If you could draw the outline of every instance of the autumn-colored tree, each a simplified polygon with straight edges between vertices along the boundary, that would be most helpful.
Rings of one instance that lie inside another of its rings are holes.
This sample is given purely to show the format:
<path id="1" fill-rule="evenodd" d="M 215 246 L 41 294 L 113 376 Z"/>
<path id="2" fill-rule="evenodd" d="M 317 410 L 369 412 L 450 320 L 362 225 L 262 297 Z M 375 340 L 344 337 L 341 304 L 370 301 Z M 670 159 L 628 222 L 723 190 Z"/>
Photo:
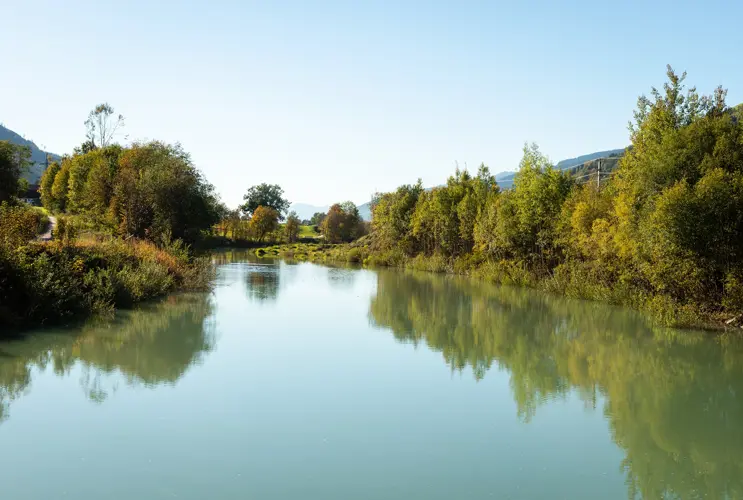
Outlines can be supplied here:
<path id="1" fill-rule="evenodd" d="M 279 212 L 273 208 L 269 207 L 258 206 L 253 212 L 250 222 L 251 230 L 259 242 L 263 241 L 266 235 L 274 231 L 278 228 L 279 218 Z"/>
<path id="2" fill-rule="evenodd" d="M 321 225 L 321 230 L 326 241 L 334 243 L 351 241 L 363 235 L 365 230 L 365 226 L 359 214 L 358 207 L 352 202 L 348 201 L 341 204 L 337 203 L 331 206 Z"/>

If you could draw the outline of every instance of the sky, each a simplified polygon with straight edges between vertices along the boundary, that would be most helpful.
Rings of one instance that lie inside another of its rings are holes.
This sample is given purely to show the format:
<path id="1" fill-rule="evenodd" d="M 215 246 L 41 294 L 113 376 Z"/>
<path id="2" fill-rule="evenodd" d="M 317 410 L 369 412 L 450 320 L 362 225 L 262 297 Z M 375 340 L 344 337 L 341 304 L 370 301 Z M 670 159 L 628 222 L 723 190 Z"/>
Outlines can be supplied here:
<path id="1" fill-rule="evenodd" d="M 125 117 L 128 140 L 159 140 L 181 144 L 229 206 L 237 206 L 248 187 L 264 182 L 281 184 L 289 201 L 325 205 L 340 201 L 367 202 L 374 191 L 388 191 L 421 178 L 426 186 L 442 184 L 458 165 L 474 170 L 482 161 L 494 172 L 517 169 L 524 142 L 535 142 L 554 161 L 629 144 L 627 127 L 638 96 L 664 84 L 666 63 L 689 74 L 687 82 L 707 94 L 720 84 L 727 88 L 729 104 L 743 103 L 743 66 L 741 62 L 743 2 L 623 1 L 407 1 L 403 0 L 333 1 L 154 1 L 0 0 L 0 123 L 56 154 L 69 153 L 84 140 L 86 115 L 97 103 L 108 102 Z"/>

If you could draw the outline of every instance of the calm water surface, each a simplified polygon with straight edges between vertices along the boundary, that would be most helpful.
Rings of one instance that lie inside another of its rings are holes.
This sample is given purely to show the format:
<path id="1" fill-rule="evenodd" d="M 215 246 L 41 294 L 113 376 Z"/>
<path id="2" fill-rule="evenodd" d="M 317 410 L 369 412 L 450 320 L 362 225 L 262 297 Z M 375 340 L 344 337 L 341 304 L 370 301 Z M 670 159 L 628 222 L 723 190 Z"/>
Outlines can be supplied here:
<path id="1" fill-rule="evenodd" d="M 179 296 L 118 316 L 114 322 L 93 322 L 76 329 L 35 332 L 24 340 L 0 344 L 0 498 L 7 499 L 481 499 L 743 498 L 743 348 L 738 340 L 654 328 L 631 311 L 437 275 L 346 269 L 268 261 L 250 262 L 246 254 L 224 253 L 214 257 L 220 264 L 218 285 L 213 294 Z"/>

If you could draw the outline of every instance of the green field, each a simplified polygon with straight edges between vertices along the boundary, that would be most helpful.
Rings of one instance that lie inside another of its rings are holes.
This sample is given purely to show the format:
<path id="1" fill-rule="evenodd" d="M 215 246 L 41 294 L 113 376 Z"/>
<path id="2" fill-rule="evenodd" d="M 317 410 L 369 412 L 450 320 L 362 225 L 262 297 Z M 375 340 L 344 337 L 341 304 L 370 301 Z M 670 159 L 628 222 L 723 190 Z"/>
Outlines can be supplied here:
<path id="1" fill-rule="evenodd" d="M 320 233 L 315 231 L 314 226 L 305 225 L 300 226 L 299 237 L 302 238 L 318 238 L 321 236 Z"/>

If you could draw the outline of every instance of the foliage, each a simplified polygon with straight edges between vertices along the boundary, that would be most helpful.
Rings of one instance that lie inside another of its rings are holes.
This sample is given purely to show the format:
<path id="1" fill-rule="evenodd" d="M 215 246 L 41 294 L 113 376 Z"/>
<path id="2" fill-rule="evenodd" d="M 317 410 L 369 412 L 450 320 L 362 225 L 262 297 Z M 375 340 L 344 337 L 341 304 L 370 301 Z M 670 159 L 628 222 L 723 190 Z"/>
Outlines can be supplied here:
<path id="1" fill-rule="evenodd" d="M 286 220 L 284 227 L 285 234 L 287 241 L 291 242 L 295 242 L 299 236 L 300 228 L 301 223 L 295 211 L 291 211 Z"/>
<path id="2" fill-rule="evenodd" d="M 399 244 L 407 253 L 414 253 L 416 248 L 416 240 L 410 230 L 410 221 L 420 196 L 423 192 L 422 181 L 419 179 L 416 185 L 405 185 L 398 188 L 395 192 L 383 194 L 376 198 L 373 207 L 372 226 L 385 246 L 389 248 Z"/>
<path id="3" fill-rule="evenodd" d="M 358 209 L 353 202 L 348 201 L 341 204 L 335 204 L 331 206 L 321 225 L 321 231 L 326 241 L 334 243 L 351 241 L 358 238 L 363 235 L 365 228 L 363 221 L 360 216 Z"/>
<path id="4" fill-rule="evenodd" d="M 327 214 L 322 212 L 315 212 L 309 222 L 309 226 L 310 225 L 320 226 L 325 218 Z"/>
<path id="5" fill-rule="evenodd" d="M 53 194 L 53 187 L 55 179 L 61 168 L 59 162 L 51 162 L 41 176 L 39 189 L 42 206 L 53 212 L 60 210 L 56 200 Z"/>
<path id="6" fill-rule="evenodd" d="M 457 169 L 454 175 L 448 179 L 446 186 L 420 193 L 413 213 L 410 219 L 410 232 L 415 242 L 414 251 L 410 252 L 410 245 L 403 249 L 409 253 L 423 252 L 425 255 L 440 254 L 450 257 L 461 255 L 472 251 L 474 244 L 475 226 L 483 206 L 488 199 L 498 194 L 498 188 L 494 177 L 490 173 L 489 168 L 483 164 L 479 167 L 477 176 L 473 176 L 466 170 Z M 384 207 L 381 198 L 378 206 Z M 402 241 L 409 242 L 411 238 L 407 237 Z"/>
<path id="7" fill-rule="evenodd" d="M 45 207 L 50 210 L 79 215 L 112 233 L 125 237 L 146 238 L 156 242 L 180 239 L 192 243 L 200 238 L 202 232 L 212 227 L 222 216 L 222 208 L 213 187 L 193 165 L 188 154 L 180 147 L 157 142 L 135 144 L 126 148 L 116 145 L 99 148 L 64 158 L 60 166 L 51 167 L 42 180 L 42 199 Z"/>
<path id="8" fill-rule="evenodd" d="M 250 222 L 250 226 L 253 233 L 259 242 L 262 242 L 267 234 L 272 232 L 278 229 L 279 215 L 278 211 L 270 207 L 258 206 L 253 212 Z"/>
<path id="9" fill-rule="evenodd" d="M 8 141 L 0 141 L 0 203 L 12 200 L 20 194 L 24 189 L 24 184 L 21 177 L 28 166 L 28 161 L 31 155 L 30 149 L 25 146 L 20 146 L 13 144 Z"/>
<path id="10" fill-rule="evenodd" d="M 40 211 L 25 205 L 12 205 L 6 202 L 0 203 L 0 247 L 11 249 L 24 244 L 36 237 L 38 233 L 43 231 L 48 223 L 48 218 Z"/>
<path id="11" fill-rule="evenodd" d="M 262 182 L 262 184 L 251 187 L 243 197 L 245 202 L 240 208 L 247 215 L 252 216 L 258 207 L 262 206 L 275 210 L 279 216 L 279 220 L 284 220 L 284 214 L 288 209 L 290 205 L 289 201 L 283 197 L 283 190 L 278 184 L 270 185 Z"/>
<path id="12" fill-rule="evenodd" d="M 535 145 L 527 145 L 512 189 L 501 192 L 484 164 L 475 177 L 458 168 L 445 186 L 428 190 L 408 185 L 375 198 L 372 234 L 343 248 L 327 250 L 323 258 L 335 260 L 359 260 L 365 263 L 473 273 L 503 282 L 530 285 L 573 296 L 621 303 L 652 310 L 662 322 L 687 325 L 704 319 L 719 322 L 732 317 L 743 323 L 743 120 L 725 104 L 726 91 L 719 88 L 707 97 L 683 86 L 685 75 L 678 75 L 668 68 L 668 82 L 661 92 L 653 88 L 651 98 L 641 97 L 630 130 L 632 143 L 609 179 L 600 188 L 591 183 L 582 185 L 554 167 Z M 333 206 L 322 226 L 328 242 L 349 241 L 339 233 L 343 219 L 340 205 Z"/>
<path id="13" fill-rule="evenodd" d="M 12 248 L 0 248 L 0 324 L 4 327 L 26 327 L 36 324 L 67 321 L 72 318 L 110 310 L 115 307 L 128 307 L 136 303 L 165 294 L 176 289 L 203 288 L 211 281 L 213 267 L 207 262 L 190 258 L 185 248 L 177 243 L 161 249 L 146 241 L 132 240 L 125 242 L 116 238 L 103 241 L 77 241 L 66 244 L 50 243 L 46 244 L 38 243 Z"/>

